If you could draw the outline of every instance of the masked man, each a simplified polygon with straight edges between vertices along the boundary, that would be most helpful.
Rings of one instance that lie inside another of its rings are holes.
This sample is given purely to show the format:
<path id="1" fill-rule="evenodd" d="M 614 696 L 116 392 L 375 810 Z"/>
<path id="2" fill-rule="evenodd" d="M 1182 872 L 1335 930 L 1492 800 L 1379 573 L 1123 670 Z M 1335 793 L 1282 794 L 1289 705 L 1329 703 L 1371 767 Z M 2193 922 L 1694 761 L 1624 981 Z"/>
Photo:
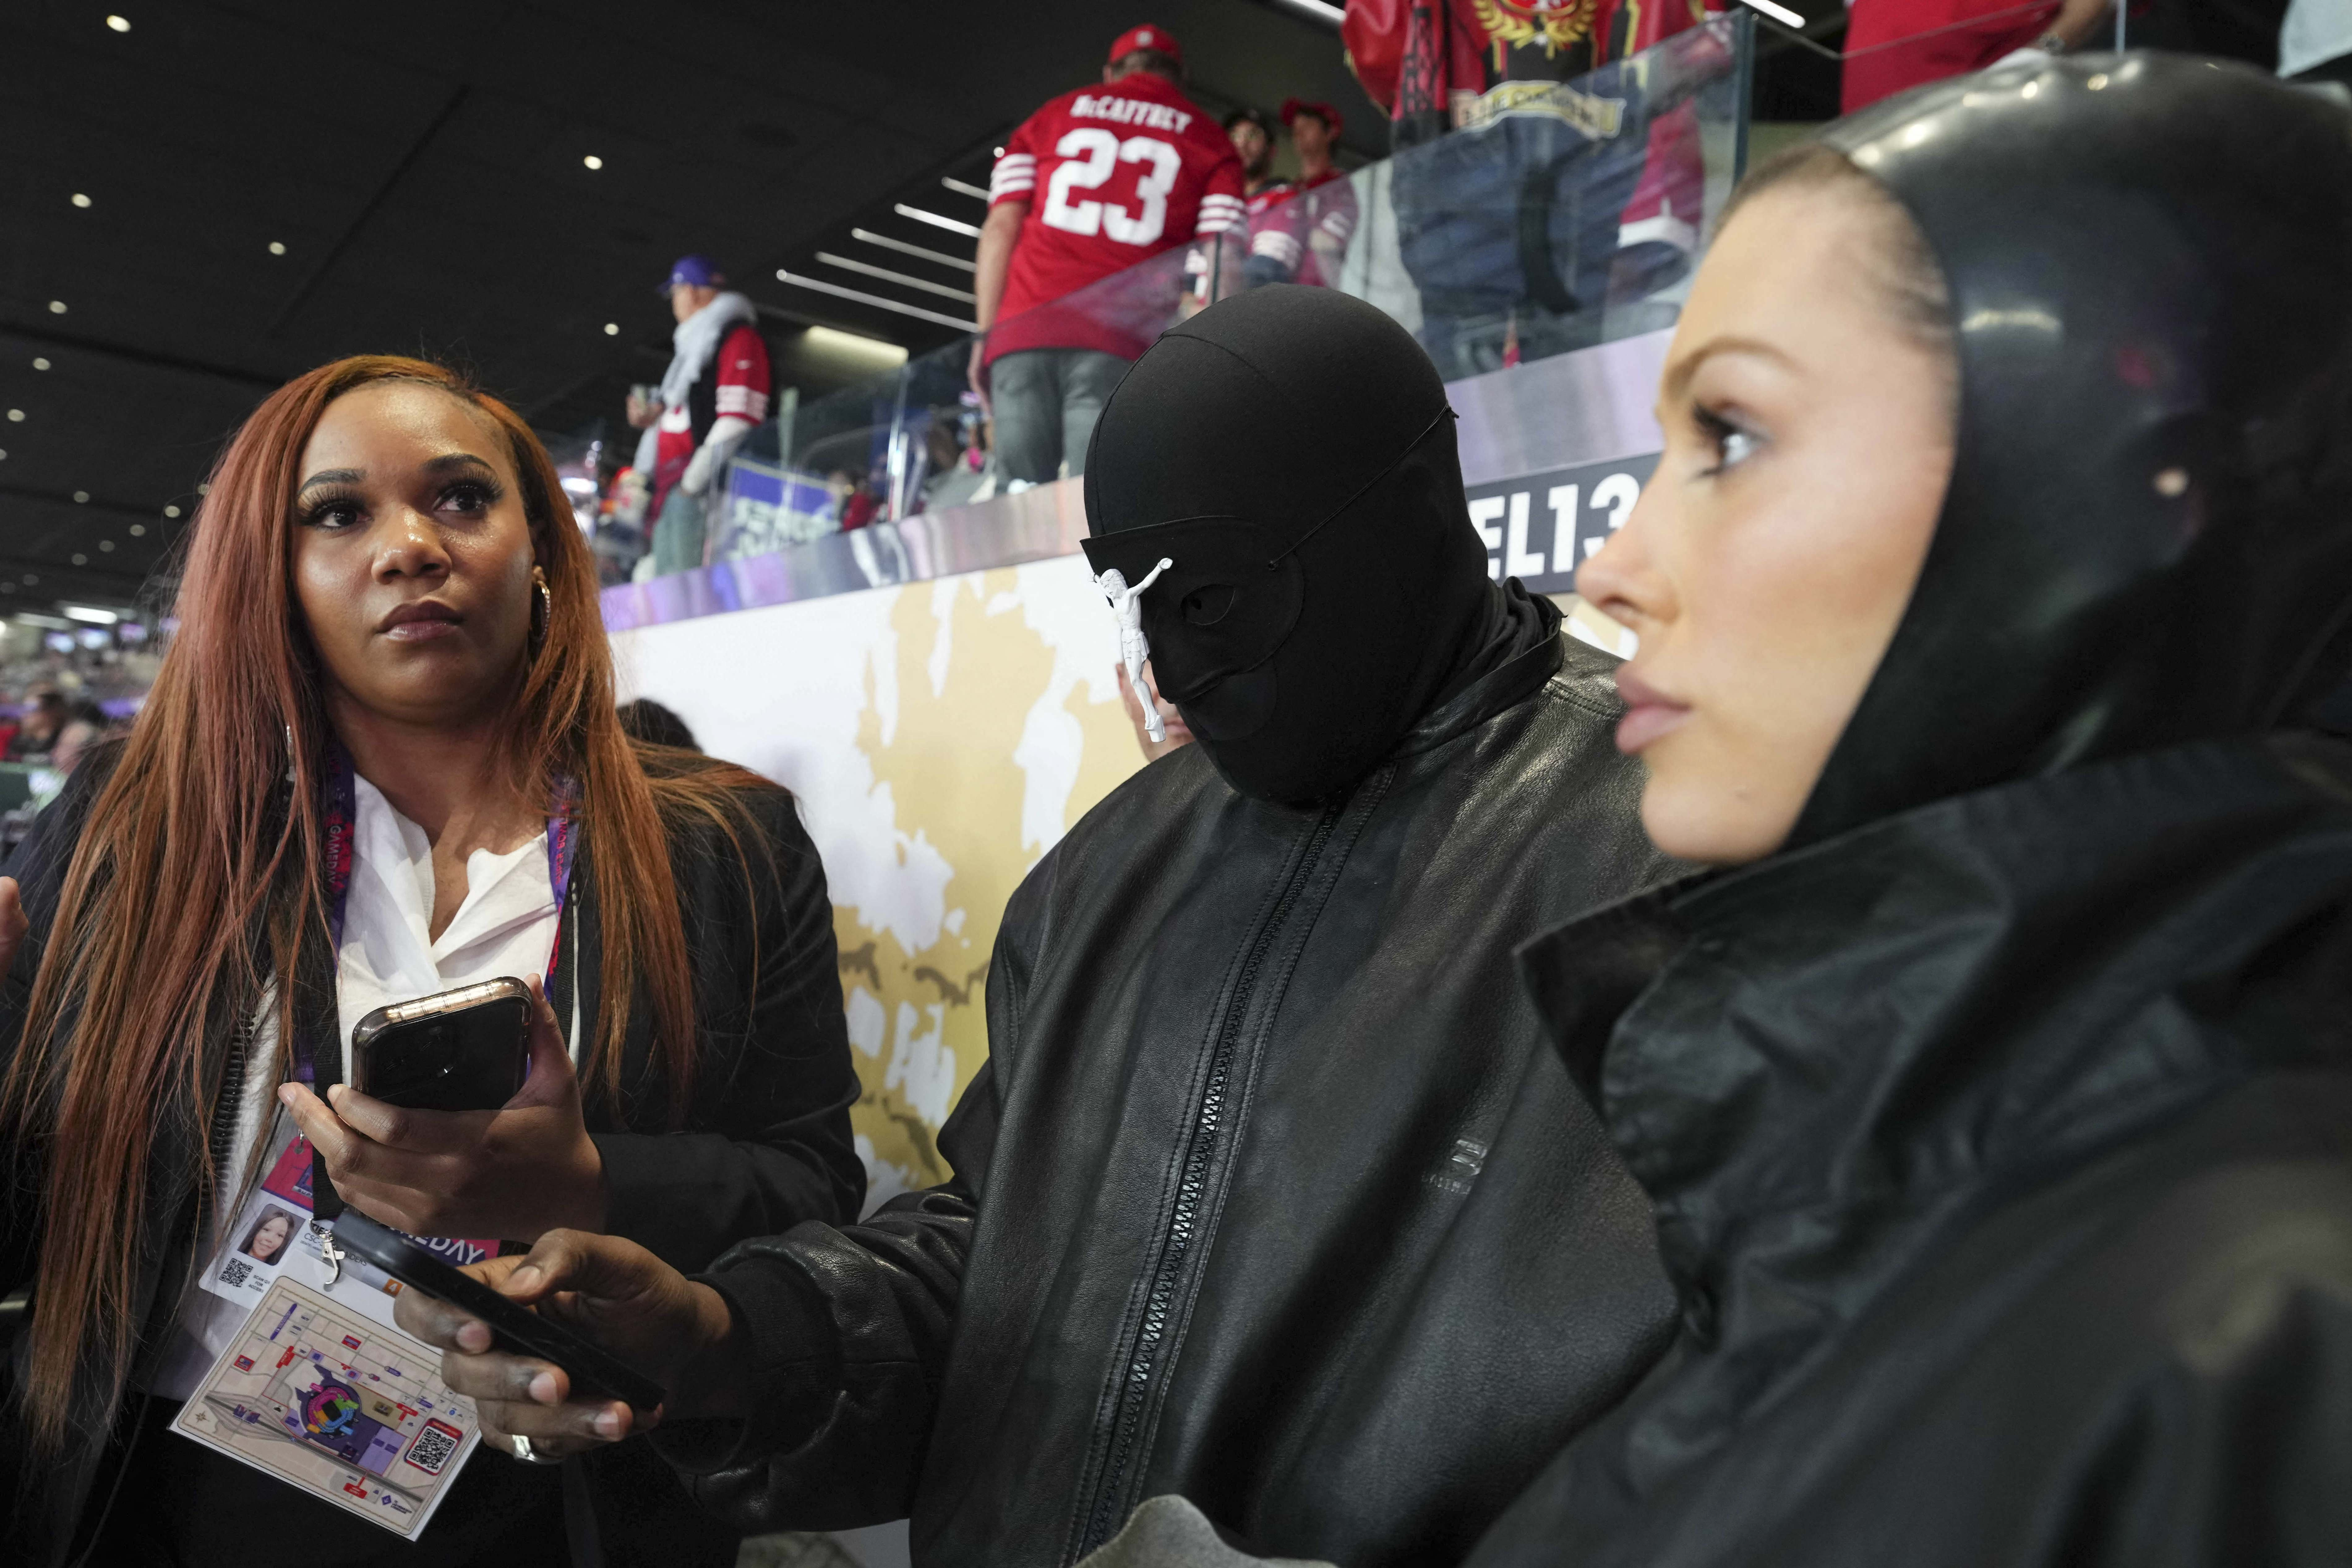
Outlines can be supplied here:
<path id="1" fill-rule="evenodd" d="M 1511 947 L 1547 921 L 1647 886 L 1665 870 L 1633 816 L 1640 775 L 1612 747 L 1613 660 L 1563 638 L 1551 605 L 1493 581 L 1466 510 L 1445 390 L 1411 336 L 1370 305 L 1328 290 L 1275 285 L 1217 304 L 1159 340 L 1108 402 L 1086 474 L 1092 565 L 1135 584 L 1170 562 L 1139 602 L 1159 681 L 1199 737 L 1117 789 L 1044 858 L 1011 900 L 987 988 L 992 1057 L 940 1135 L 955 1178 L 846 1228 L 811 1225 L 740 1247 L 692 1283 L 622 1241 L 559 1232 L 540 1242 L 525 1300 L 577 1289 L 560 1310 L 674 1390 L 657 1439 L 711 1504 L 754 1529 L 853 1527 L 910 1514 L 918 1563 L 1054 1566 L 1105 1542 L 1145 1498 L 1178 1493 L 1254 1549 L 1367 1567 L 1456 1559 L 1549 1451 L 1615 1402 L 1659 1352 L 1673 1315 L 1643 1203 L 1542 1033 L 1512 969 Z M 452 1385 L 478 1392 L 487 1425 L 557 1455 L 628 1430 L 625 1409 L 518 1398 L 537 1364 L 484 1353 L 480 1329 L 410 1293 L 403 1320 L 445 1346 Z"/>

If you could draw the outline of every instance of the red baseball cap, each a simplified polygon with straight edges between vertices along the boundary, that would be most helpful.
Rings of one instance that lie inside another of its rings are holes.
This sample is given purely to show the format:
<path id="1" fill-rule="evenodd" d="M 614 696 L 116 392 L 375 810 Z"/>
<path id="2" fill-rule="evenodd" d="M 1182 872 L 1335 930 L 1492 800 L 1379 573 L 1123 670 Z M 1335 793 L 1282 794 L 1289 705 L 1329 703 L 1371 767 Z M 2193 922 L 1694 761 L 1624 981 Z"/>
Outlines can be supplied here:
<path id="1" fill-rule="evenodd" d="M 1165 55 L 1181 65 L 1182 61 L 1181 46 L 1165 28 L 1144 23 L 1120 35 L 1111 47 L 1106 62 L 1114 64 L 1127 55 L 1139 50 L 1150 50 Z"/>
<path id="2" fill-rule="evenodd" d="M 1294 97 L 1286 100 L 1282 105 L 1279 117 L 1286 127 L 1289 127 L 1297 116 L 1302 112 L 1312 114 L 1322 120 L 1336 138 L 1343 130 L 1343 121 L 1339 111 L 1328 102 L 1304 100 Z"/>

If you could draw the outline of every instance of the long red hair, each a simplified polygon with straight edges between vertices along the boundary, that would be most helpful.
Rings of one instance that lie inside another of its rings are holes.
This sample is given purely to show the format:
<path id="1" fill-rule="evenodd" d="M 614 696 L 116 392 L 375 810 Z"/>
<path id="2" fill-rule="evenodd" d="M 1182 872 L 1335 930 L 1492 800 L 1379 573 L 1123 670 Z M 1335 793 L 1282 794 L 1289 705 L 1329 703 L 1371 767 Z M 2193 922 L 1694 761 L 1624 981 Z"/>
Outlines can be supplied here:
<path id="1" fill-rule="evenodd" d="M 694 1068 L 693 984 L 663 822 L 684 811 L 708 816 L 741 849 L 739 791 L 759 781 L 726 764 L 647 773 L 619 724 L 594 565 L 545 450 L 516 413 L 441 365 L 405 358 L 364 355 L 320 366 L 264 401 L 219 457 L 194 526 L 176 602 L 178 627 L 114 772 L 99 792 L 71 859 L 30 998 L 21 1044 L 0 1095 L 0 1128 L 43 1146 L 42 1237 L 24 1404 L 38 1440 L 59 1443 L 77 1415 L 115 1409 L 135 1347 L 137 1263 L 161 1215 L 148 1212 L 150 1190 L 212 1192 L 205 1133 L 233 1095 L 217 1041 L 276 984 L 281 1075 L 293 1033 L 298 952 L 326 931 L 320 777 L 331 739 L 318 661 L 295 597 L 293 506 L 300 456 L 326 405 L 354 388 L 388 379 L 425 384 L 466 401 L 493 420 L 507 440 L 551 604 L 509 725 L 513 775 L 545 802 L 569 776 L 598 902 L 604 961 L 587 1081 L 619 1106 L 622 1043 L 639 993 L 653 1013 L 655 1050 L 673 1121 L 684 1110 Z M 163 1114 L 192 1114 L 195 1169 L 153 1170 L 150 1141 Z"/>

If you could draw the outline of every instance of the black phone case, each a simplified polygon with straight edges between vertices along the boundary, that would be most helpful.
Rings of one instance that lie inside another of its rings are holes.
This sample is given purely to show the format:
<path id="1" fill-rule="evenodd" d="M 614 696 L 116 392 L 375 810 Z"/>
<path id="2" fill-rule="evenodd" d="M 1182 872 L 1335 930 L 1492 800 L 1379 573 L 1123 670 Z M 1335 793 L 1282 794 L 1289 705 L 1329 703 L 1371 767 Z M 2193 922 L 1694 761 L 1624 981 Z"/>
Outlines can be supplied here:
<path id="1" fill-rule="evenodd" d="M 389 1104 L 410 1109 L 452 1111 L 495 1110 L 506 1104 L 521 1087 L 529 1061 L 530 993 L 520 981 L 503 978 L 372 1012 L 354 1027 L 348 1074 L 352 1087 Z M 437 1011 L 436 1005 L 464 998 L 464 1005 Z"/>
<path id="2" fill-rule="evenodd" d="M 331 1225 L 337 1242 L 404 1285 L 464 1310 L 488 1324 L 500 1345 L 552 1363 L 571 1375 L 573 1394 L 618 1398 L 639 1411 L 650 1411 L 667 1401 L 667 1391 L 561 1323 L 511 1301 L 422 1247 L 404 1234 L 348 1207 Z"/>

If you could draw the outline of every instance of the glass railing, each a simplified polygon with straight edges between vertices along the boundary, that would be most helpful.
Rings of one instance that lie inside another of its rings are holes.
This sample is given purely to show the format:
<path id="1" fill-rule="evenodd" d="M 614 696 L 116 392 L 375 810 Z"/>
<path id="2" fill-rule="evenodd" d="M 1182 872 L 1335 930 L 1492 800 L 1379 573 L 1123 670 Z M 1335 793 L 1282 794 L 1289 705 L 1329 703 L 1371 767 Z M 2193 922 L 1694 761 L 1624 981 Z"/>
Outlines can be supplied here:
<path id="1" fill-rule="evenodd" d="M 1276 279 L 1337 288 L 1375 304 L 1413 331 L 1449 382 L 1672 326 L 1698 252 L 1744 163 L 1748 71 L 1755 35 L 1744 17 L 1711 19 L 1630 58 L 1567 83 L 1512 83 L 1457 107 L 1455 131 L 1299 195 L 1256 220 L 1250 235 L 1171 249 L 1040 309 L 1082 323 L 1087 341 L 1117 341 L 1139 355 L 1160 332 L 1207 301 Z M 971 338 L 911 360 L 883 378 L 800 405 L 763 448 L 776 457 L 738 460 L 713 510 L 706 553 L 712 563 L 781 551 L 830 534 L 982 501 L 1022 487 L 997 462 L 983 403 L 967 382 Z"/>

